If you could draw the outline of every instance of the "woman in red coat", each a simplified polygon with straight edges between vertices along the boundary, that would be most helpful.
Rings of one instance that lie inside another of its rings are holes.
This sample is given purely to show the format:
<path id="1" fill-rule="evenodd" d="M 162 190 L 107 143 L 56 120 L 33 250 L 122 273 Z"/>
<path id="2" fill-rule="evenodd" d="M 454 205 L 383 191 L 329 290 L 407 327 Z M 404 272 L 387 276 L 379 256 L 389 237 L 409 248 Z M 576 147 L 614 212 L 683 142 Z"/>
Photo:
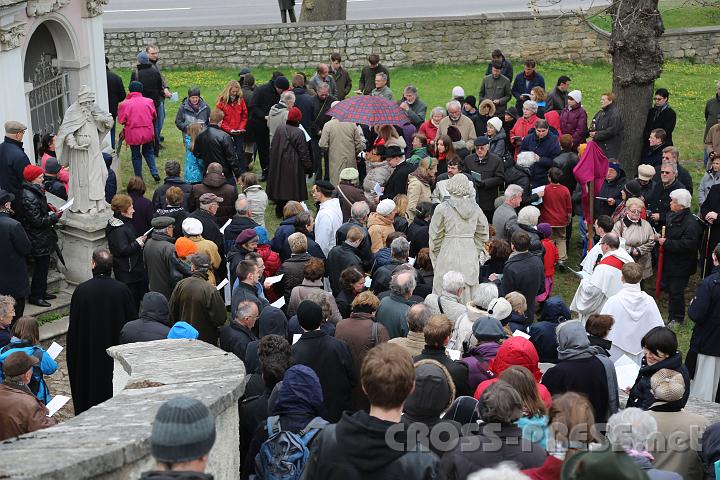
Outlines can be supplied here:
<path id="1" fill-rule="evenodd" d="M 432 153 L 435 151 L 435 146 L 439 123 L 445 116 L 445 110 L 441 107 L 435 107 L 431 112 L 430 118 L 421 125 L 418 132 L 423 134 L 426 136 L 428 145 L 428 151 Z"/>
<path id="2" fill-rule="evenodd" d="M 222 129 L 231 135 L 235 146 L 237 157 L 241 165 L 241 172 L 247 171 L 246 159 L 244 151 L 244 139 L 248 118 L 248 110 L 243 95 L 241 87 L 238 81 L 232 80 L 226 86 L 223 91 L 217 99 L 216 108 L 223 111 L 224 117 L 221 126 Z"/>

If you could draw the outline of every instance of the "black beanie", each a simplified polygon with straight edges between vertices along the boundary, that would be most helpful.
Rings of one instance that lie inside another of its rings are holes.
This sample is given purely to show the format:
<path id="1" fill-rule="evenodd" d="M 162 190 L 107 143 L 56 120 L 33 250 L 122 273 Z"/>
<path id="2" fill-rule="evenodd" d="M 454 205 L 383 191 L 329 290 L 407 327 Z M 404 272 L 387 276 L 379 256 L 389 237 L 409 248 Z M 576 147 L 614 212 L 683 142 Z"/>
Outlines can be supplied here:
<path id="1" fill-rule="evenodd" d="M 309 300 L 304 300 L 299 305 L 296 312 L 300 326 L 307 331 L 312 331 L 318 329 L 322 323 L 323 317 L 322 308 L 316 303 Z"/>

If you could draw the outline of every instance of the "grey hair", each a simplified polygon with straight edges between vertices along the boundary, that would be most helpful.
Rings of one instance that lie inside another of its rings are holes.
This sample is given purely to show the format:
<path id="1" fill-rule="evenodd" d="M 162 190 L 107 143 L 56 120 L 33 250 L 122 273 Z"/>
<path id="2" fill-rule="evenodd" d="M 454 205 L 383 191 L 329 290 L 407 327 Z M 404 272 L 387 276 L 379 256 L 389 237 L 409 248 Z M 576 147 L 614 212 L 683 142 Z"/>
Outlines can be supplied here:
<path id="1" fill-rule="evenodd" d="M 536 160 L 534 152 L 528 151 L 524 151 L 519 153 L 515 163 L 519 166 L 528 168 L 532 166 L 538 160 Z"/>
<path id="2" fill-rule="evenodd" d="M 405 270 L 395 273 L 392 277 L 390 284 L 390 288 L 391 292 L 397 295 L 404 296 L 407 294 L 412 294 L 416 286 L 416 280 L 414 272 Z"/>
<path id="3" fill-rule="evenodd" d="M 540 215 L 540 211 L 537 207 L 530 205 L 524 207 L 519 211 L 517 219 L 518 224 L 521 224 L 531 226 L 537 226 Z"/>
<path id="4" fill-rule="evenodd" d="M 406 313 L 406 319 L 410 331 L 418 333 L 422 333 L 429 319 L 433 314 L 431 309 L 422 303 L 421 303 L 410 306 Z"/>
<path id="5" fill-rule="evenodd" d="M 680 159 L 680 153 L 678 148 L 674 146 L 668 146 L 663 149 L 663 153 L 670 153 L 675 160 L 675 161 L 679 161 Z"/>
<path id="6" fill-rule="evenodd" d="M 494 283 L 486 282 L 479 285 L 475 291 L 472 302 L 475 306 L 480 308 L 484 310 L 487 310 L 491 301 L 498 298 L 499 294 L 498 287 Z"/>
<path id="7" fill-rule="evenodd" d="M 250 201 L 245 194 L 239 194 L 238 198 L 235 203 L 235 209 L 238 214 L 243 215 L 247 215 L 250 210 Z"/>
<path id="8" fill-rule="evenodd" d="M 361 220 L 368 216 L 370 212 L 370 209 L 366 201 L 359 201 L 352 204 L 351 209 L 351 217 L 355 220 Z"/>
<path id="9" fill-rule="evenodd" d="M 7 295 L 0 295 L 0 317 L 4 317 L 9 315 L 10 309 L 14 307 L 16 303 L 15 299 L 11 296 Z"/>
<path id="10" fill-rule="evenodd" d="M 250 316 L 257 310 L 257 306 L 254 302 L 250 301 L 241 301 L 236 308 L 235 317 L 238 321 Z"/>
<path id="11" fill-rule="evenodd" d="M 647 451 L 653 436 L 657 433 L 658 429 L 657 423 L 654 417 L 645 411 L 638 408 L 631 407 L 620 411 L 609 418 L 607 425 L 607 431 L 606 435 L 608 439 L 613 446 L 620 447 L 627 451 L 628 450 Z"/>
<path id="12" fill-rule="evenodd" d="M 661 170 L 663 167 L 667 167 L 672 169 L 675 174 L 679 173 L 678 172 L 678 167 L 677 163 L 673 162 L 663 161 L 661 166 Z"/>
<path id="13" fill-rule="evenodd" d="M 537 113 L 538 107 L 538 106 L 537 102 L 530 100 L 528 100 L 523 103 L 523 109 L 527 108 L 527 109 Z"/>
<path id="14" fill-rule="evenodd" d="M 446 110 L 450 111 L 451 107 L 457 109 L 461 109 L 462 107 L 459 101 L 455 100 L 450 100 L 446 105 Z"/>
<path id="15" fill-rule="evenodd" d="M 528 479 L 516 466 L 515 462 L 503 462 L 492 468 L 484 468 L 473 473 L 467 477 L 467 480 L 526 480 Z"/>
<path id="16" fill-rule="evenodd" d="M 408 257 L 409 253 L 410 246 L 410 242 L 404 237 L 398 237 L 393 240 L 390 245 L 391 255 L 393 258 L 404 259 Z"/>
<path id="17" fill-rule="evenodd" d="M 618 235 L 614 233 L 610 232 L 605 234 L 601 239 L 600 243 L 608 246 L 613 250 L 617 250 L 620 246 L 620 239 Z"/>
<path id="18" fill-rule="evenodd" d="M 443 275 L 442 280 L 442 287 L 444 291 L 450 293 L 454 293 L 461 289 L 465 287 L 465 280 L 463 274 L 459 272 L 455 271 L 449 271 Z"/>
<path id="19" fill-rule="evenodd" d="M 436 114 L 440 114 L 443 116 L 447 116 L 446 111 L 443 107 L 437 106 L 438 107 L 434 107 L 431 112 L 431 116 L 433 116 Z"/>
<path id="20" fill-rule="evenodd" d="M 414 85 L 410 84 L 411 85 L 407 85 L 404 90 L 404 93 L 412 93 L 416 95 L 417 95 L 418 91 L 416 87 Z"/>
<path id="21" fill-rule="evenodd" d="M 522 416 L 522 400 L 520 394 L 508 383 L 502 380 L 499 380 L 489 386 L 483 393 L 480 400 L 481 405 L 480 412 L 482 420 L 486 423 L 492 423 L 509 424 L 514 422 Z"/>
<path id="22" fill-rule="evenodd" d="M 509 200 L 517 196 L 522 196 L 523 192 L 523 188 L 520 186 L 515 184 L 512 184 L 508 185 L 504 192 L 504 196 L 505 200 Z"/>
<path id="23" fill-rule="evenodd" d="M 674 200 L 683 207 L 688 208 L 691 206 L 692 196 L 688 190 L 684 189 L 677 189 L 669 193 L 670 198 Z"/>
<path id="24" fill-rule="evenodd" d="M 281 96 L 280 101 L 286 103 L 289 101 L 295 102 L 296 98 L 295 99 L 295 94 L 291 91 L 286 91 L 281 94 Z"/>
<path id="25" fill-rule="evenodd" d="M 330 88 L 329 84 L 326 82 L 321 82 L 316 88 L 317 92 L 318 91 L 327 89 L 328 91 Z"/>
<path id="26" fill-rule="evenodd" d="M 329 319 L 332 315 L 332 309 L 327 297 L 325 290 L 316 289 L 311 291 L 305 299 L 305 300 L 309 300 L 315 303 L 321 307 L 323 314 L 323 320 Z"/>
<path id="27" fill-rule="evenodd" d="M 375 77 L 379 77 L 386 81 L 387 81 L 388 77 L 384 72 L 380 72 L 376 74 Z"/>

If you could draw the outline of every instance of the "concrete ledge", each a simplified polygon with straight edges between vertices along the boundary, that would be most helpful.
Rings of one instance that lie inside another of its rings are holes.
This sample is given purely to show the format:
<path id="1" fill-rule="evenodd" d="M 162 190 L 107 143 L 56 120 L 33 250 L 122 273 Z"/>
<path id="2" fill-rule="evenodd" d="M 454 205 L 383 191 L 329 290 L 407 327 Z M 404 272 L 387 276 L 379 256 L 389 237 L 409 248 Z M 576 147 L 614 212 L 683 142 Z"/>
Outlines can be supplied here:
<path id="1" fill-rule="evenodd" d="M 149 442 L 152 421 L 157 410 L 164 401 L 179 395 L 190 396 L 204 402 L 216 416 L 217 440 L 210 456 L 209 473 L 222 480 L 237 479 L 239 468 L 239 443 L 237 402 L 244 389 L 245 366 L 235 356 L 203 342 L 190 340 L 161 340 L 153 342 L 130 344 L 110 348 L 107 353 L 116 360 L 116 371 L 123 370 L 125 376 L 123 386 L 128 385 L 111 399 L 62 424 L 0 443 L 0 478 L 9 478 L 66 480 L 95 478 L 106 479 L 127 479 L 138 478 L 141 472 L 152 468 L 154 463 L 150 455 Z"/>
<path id="2" fill-rule="evenodd" d="M 45 341 L 54 338 L 59 337 L 66 334 L 68 329 L 69 323 L 69 316 L 65 316 L 57 320 L 44 324 L 39 327 L 40 339 L 41 341 Z"/>

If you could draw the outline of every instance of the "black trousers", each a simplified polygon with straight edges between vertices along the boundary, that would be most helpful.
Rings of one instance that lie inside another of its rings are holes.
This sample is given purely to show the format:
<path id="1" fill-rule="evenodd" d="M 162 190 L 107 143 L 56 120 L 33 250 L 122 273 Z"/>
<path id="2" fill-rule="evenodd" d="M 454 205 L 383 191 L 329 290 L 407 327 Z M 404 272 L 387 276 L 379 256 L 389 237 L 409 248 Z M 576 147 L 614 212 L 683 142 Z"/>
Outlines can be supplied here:
<path id="1" fill-rule="evenodd" d="M 124 282 L 130 290 L 133 296 L 135 306 L 138 314 L 140 310 L 140 306 L 145 293 L 147 293 L 147 287 L 144 279 L 136 282 Z"/>
<path id="2" fill-rule="evenodd" d="M 28 297 L 32 300 L 39 300 L 44 298 L 47 290 L 47 280 L 50 262 L 50 255 L 34 256 L 34 268 L 31 283 L 30 296 Z"/>
<path id="3" fill-rule="evenodd" d="M 663 276 L 663 280 L 669 294 L 668 315 L 670 321 L 683 322 L 684 320 L 686 309 L 685 298 L 684 294 L 689 280 L 689 276 Z"/>
<path id="4" fill-rule="evenodd" d="M 255 137 L 255 141 L 258 154 L 260 161 L 262 172 L 263 174 L 267 174 L 269 163 L 269 151 L 270 147 L 269 138 L 269 128 L 264 124 L 257 127 L 257 131 Z"/>

